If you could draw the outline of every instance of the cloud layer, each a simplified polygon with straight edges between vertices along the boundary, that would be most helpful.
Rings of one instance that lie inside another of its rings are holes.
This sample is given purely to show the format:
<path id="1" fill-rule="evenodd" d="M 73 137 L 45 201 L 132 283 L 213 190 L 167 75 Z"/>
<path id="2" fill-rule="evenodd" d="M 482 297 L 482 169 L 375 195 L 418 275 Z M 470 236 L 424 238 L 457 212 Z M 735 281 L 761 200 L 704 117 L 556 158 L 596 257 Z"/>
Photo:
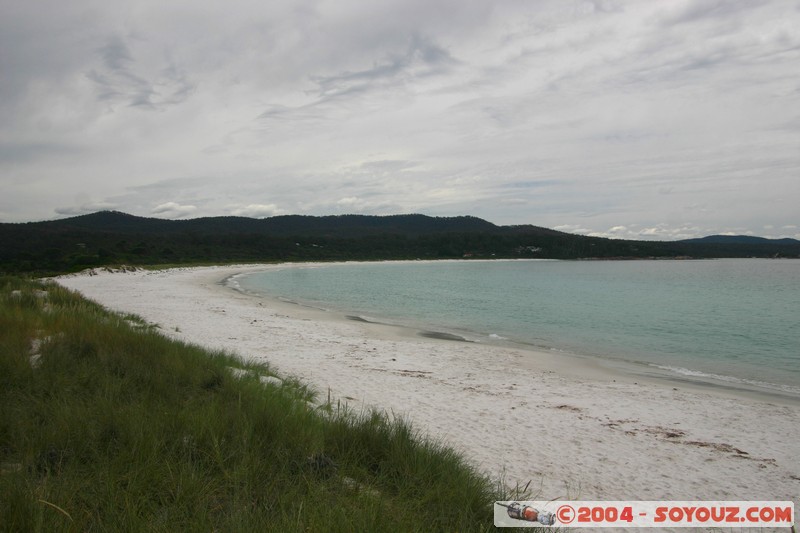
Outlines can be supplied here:
<path id="1" fill-rule="evenodd" d="M 771 236 L 799 236 L 800 152 L 800 11 L 794 2 L 779 0 L 584 1 L 476 2 L 401 0 L 367 4 L 350 0 L 232 1 L 223 5 L 205 1 L 116 3 L 96 0 L 56 1 L 0 3 L 0 221 L 38 220 L 112 208 L 140 215 L 170 218 L 223 215 L 268 216 L 277 214 L 396 213 L 419 212 L 434 215 L 475 215 L 500 224 L 530 223 L 583 233 L 623 238 L 670 239 L 714 233 L 749 233 Z"/>

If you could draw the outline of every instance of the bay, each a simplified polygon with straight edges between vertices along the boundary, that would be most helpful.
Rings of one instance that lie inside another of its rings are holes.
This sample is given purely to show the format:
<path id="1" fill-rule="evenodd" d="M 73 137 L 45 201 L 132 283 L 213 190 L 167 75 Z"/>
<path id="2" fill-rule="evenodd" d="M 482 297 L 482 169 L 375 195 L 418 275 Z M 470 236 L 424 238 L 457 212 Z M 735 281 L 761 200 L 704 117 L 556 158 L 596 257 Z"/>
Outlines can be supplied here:
<path id="1" fill-rule="evenodd" d="M 292 265 L 236 277 L 234 283 L 242 290 L 375 321 L 432 331 L 476 342 L 511 344 L 562 353 L 589 356 L 627 366 L 639 373 L 730 387 L 754 388 L 800 397 L 800 260 L 729 259 L 704 261 L 437 261 Z"/>

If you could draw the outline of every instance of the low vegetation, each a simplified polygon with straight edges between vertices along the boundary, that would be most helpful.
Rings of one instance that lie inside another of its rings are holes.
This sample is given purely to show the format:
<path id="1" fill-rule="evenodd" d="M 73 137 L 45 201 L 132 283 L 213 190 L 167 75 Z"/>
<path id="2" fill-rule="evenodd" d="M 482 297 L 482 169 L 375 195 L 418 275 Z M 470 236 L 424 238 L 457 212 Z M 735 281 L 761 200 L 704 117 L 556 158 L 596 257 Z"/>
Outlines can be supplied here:
<path id="1" fill-rule="evenodd" d="M 300 382 L 276 378 L 267 366 L 247 364 L 229 354 L 208 352 L 170 339 L 135 317 L 113 314 L 58 285 L 0 277 L 0 531 L 478 531 L 492 530 L 493 501 L 523 495 L 509 493 L 476 471 L 451 449 L 419 436 L 408 423 L 376 412 L 356 414 L 334 404 L 316 402 L 315 394 Z"/>
<path id="2" fill-rule="evenodd" d="M 725 237 L 673 242 L 635 241 L 575 235 L 534 226 L 498 226 L 474 217 L 431 217 L 420 215 L 373 216 L 351 215 L 318 217 L 304 216 L 283 216 L 260 219 L 237 217 L 218 217 L 183 220 L 164 220 L 138 217 L 116 212 L 101 212 L 66 219 L 22 224 L 0 223 L 0 273 L 33 273 L 45 275 L 113 264 L 144 265 L 295 261 L 504 258 L 592 259 L 754 257 L 800 257 L 800 242 L 792 239 L 770 240 L 751 237 Z"/>

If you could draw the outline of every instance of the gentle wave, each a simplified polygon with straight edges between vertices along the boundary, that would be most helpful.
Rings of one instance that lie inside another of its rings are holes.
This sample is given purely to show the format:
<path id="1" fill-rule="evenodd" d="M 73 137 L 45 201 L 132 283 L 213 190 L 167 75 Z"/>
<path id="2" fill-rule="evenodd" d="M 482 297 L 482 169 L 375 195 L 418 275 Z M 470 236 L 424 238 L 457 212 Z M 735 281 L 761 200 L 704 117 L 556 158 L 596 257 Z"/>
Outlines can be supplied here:
<path id="1" fill-rule="evenodd" d="M 800 395 L 800 388 L 782 384 L 771 383 L 762 381 L 704 372 L 687 368 L 665 365 L 653 364 L 649 364 L 649 366 L 680 375 L 690 377 L 697 378 L 701 380 L 712 380 L 719 381 L 736 385 L 745 385 L 763 389 L 774 390 L 793 395 Z"/>

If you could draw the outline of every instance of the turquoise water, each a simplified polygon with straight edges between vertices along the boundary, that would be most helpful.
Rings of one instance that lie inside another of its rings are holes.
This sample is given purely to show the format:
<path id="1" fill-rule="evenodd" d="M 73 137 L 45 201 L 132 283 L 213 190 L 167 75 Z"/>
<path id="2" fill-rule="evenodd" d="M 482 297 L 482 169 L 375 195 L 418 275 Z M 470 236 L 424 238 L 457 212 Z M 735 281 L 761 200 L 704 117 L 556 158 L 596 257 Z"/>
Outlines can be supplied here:
<path id="1" fill-rule="evenodd" d="M 360 263 L 287 267 L 238 277 L 235 282 L 242 290 L 277 297 L 371 320 L 454 334 L 476 342 L 527 345 L 556 352 L 593 356 L 634 366 L 642 372 L 733 387 L 757 388 L 800 397 L 800 261 L 743 259 L 707 261 L 476 261 Z"/>

